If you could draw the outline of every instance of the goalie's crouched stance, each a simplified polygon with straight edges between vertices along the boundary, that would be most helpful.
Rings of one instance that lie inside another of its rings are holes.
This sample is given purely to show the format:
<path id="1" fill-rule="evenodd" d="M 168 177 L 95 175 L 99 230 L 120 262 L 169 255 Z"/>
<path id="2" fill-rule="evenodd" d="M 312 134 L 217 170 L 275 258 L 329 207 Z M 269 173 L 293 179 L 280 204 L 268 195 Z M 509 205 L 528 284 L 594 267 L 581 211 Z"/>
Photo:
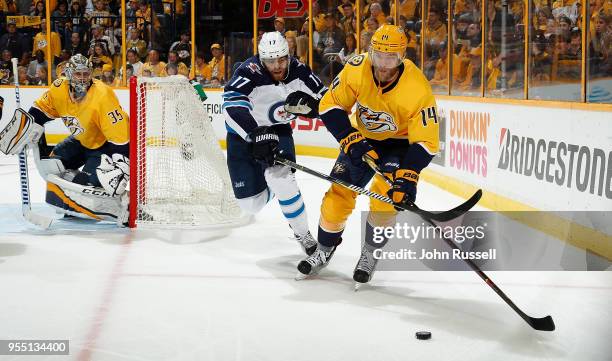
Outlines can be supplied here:
<path id="1" fill-rule="evenodd" d="M 39 173 L 47 182 L 46 201 L 62 213 L 74 216 L 99 220 L 116 220 L 120 225 L 127 221 L 127 194 L 126 189 L 129 182 L 129 126 L 127 114 L 123 111 L 112 89 L 100 81 L 91 78 L 93 64 L 82 55 L 74 55 L 65 68 L 66 77 L 58 78 L 44 94 L 36 100 L 28 113 L 18 108 L 14 118 L 2 132 L 0 138 L 0 145 L 4 144 L 0 150 L 8 154 L 18 154 L 28 143 L 34 151 L 34 157 Z M 61 118 L 71 134 L 48 153 L 43 131 L 43 124 L 57 118 Z"/>
<path id="2" fill-rule="evenodd" d="M 116 153 L 111 156 L 102 153 L 98 154 L 90 154 L 88 160 L 92 163 L 100 162 L 92 171 L 85 163 L 82 170 L 74 169 L 68 169 L 58 172 L 47 173 L 46 177 L 47 183 L 46 202 L 62 213 L 73 216 L 98 220 L 116 220 L 118 224 L 124 224 L 127 220 L 127 212 L 128 196 L 126 189 L 129 179 L 129 160 L 121 154 Z M 59 158 L 49 158 L 40 162 L 46 162 L 55 161 L 57 165 Z"/>

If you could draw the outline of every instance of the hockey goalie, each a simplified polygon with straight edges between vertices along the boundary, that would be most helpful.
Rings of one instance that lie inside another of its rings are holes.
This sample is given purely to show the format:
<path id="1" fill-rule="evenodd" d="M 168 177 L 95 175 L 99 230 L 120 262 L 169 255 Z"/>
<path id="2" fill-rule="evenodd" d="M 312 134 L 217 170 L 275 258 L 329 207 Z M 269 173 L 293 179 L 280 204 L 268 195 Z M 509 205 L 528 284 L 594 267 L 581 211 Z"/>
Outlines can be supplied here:
<path id="1" fill-rule="evenodd" d="M 33 147 L 38 170 L 47 183 L 46 202 L 59 212 L 67 215 L 98 220 L 115 220 L 122 225 L 127 219 L 127 203 L 126 188 L 129 182 L 129 120 L 112 89 L 101 81 L 92 78 L 92 63 L 82 55 L 78 54 L 71 57 L 65 69 L 65 77 L 58 78 L 41 97 L 36 100 L 27 113 L 22 109 L 17 109 L 14 119 L 0 133 L 0 151 L 6 154 L 17 154 L 26 146 Z M 56 146 L 47 155 L 47 147 L 44 138 L 44 124 L 57 118 L 61 118 L 71 134 Z"/>

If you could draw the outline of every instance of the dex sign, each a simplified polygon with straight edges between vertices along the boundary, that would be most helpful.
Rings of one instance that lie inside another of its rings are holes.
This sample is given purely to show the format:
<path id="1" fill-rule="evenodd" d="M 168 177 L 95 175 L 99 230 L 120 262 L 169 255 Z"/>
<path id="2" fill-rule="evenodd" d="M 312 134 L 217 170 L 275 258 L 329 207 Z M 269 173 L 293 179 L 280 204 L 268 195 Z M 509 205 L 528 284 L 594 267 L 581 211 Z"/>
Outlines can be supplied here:
<path id="1" fill-rule="evenodd" d="M 262 19 L 276 17 L 288 18 L 301 17 L 308 11 L 308 0 L 259 0 L 257 18 Z"/>

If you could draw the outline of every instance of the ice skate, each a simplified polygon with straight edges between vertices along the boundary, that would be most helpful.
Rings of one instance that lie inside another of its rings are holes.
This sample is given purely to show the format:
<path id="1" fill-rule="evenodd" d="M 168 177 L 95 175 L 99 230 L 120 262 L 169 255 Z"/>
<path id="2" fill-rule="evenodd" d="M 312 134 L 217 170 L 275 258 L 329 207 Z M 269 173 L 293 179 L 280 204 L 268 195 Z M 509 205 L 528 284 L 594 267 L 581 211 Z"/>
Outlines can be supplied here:
<path id="1" fill-rule="evenodd" d="M 336 247 L 335 246 L 329 251 L 324 251 L 317 247 L 312 255 L 309 256 L 300 262 L 297 267 L 299 272 L 298 276 L 296 276 L 296 281 L 318 273 L 322 268 L 326 267 L 329 262 L 335 251 Z"/>
<path id="2" fill-rule="evenodd" d="M 301 235 L 294 234 L 295 239 L 300 245 L 304 253 L 308 256 L 312 255 L 316 249 L 317 247 L 317 242 L 313 236 L 312 235 L 310 231 L 309 230 L 306 234 L 299 236 Z"/>
<path id="3" fill-rule="evenodd" d="M 376 265 L 378 261 L 375 257 L 374 259 L 373 251 L 364 246 L 362 249 L 360 257 L 354 271 L 353 278 L 355 282 L 354 290 L 357 291 L 362 284 L 368 283 L 371 279 L 375 270 Z"/>

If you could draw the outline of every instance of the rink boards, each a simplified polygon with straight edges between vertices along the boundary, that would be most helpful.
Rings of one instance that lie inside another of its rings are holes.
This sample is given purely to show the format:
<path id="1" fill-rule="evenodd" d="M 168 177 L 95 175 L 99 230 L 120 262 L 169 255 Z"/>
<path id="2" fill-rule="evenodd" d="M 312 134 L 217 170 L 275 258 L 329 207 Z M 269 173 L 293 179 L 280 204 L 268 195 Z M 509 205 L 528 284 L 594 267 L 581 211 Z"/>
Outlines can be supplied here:
<path id="1" fill-rule="evenodd" d="M 585 105 L 572 103 L 516 101 L 496 101 L 488 99 L 442 97 L 437 100 L 441 134 L 442 150 L 424 175 L 425 179 L 462 197 L 477 187 L 486 191 L 485 205 L 494 209 L 585 210 L 612 210 L 612 107 L 604 105 Z M 299 117 L 292 122 L 297 147 L 300 154 L 334 157 L 337 152 L 337 144 L 320 120 Z M 226 132 L 221 109 L 221 91 L 209 89 L 207 93 L 209 97 L 205 105 L 217 135 L 223 146 Z M 69 132 L 59 120 L 46 125 L 48 139 L 51 143 L 63 138 Z M 0 93 L 5 99 L 3 125 L 15 108 L 13 89 L 2 87 Z M 21 89 L 22 105 L 27 109 L 45 89 L 32 87 Z M 129 109 L 128 89 L 117 89 L 116 93 L 124 109 Z"/>

